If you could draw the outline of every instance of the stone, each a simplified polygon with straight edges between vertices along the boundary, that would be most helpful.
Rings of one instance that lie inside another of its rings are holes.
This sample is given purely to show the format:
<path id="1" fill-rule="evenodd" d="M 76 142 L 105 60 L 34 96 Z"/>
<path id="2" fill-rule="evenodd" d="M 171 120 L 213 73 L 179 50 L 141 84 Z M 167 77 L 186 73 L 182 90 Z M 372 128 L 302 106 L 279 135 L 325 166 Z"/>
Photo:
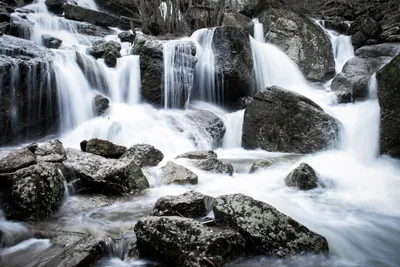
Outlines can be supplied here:
<path id="1" fill-rule="evenodd" d="M 285 184 L 289 187 L 295 187 L 299 189 L 300 190 L 309 190 L 317 188 L 320 183 L 318 179 L 318 176 L 314 169 L 306 163 L 301 163 L 298 167 L 291 172 L 289 174 L 285 179 Z"/>
<path id="2" fill-rule="evenodd" d="M 169 161 L 166 165 L 161 168 L 162 172 L 162 181 L 166 184 L 178 184 L 182 185 L 187 184 L 198 184 L 198 176 L 194 173 L 188 169 L 184 167 Z"/>
<path id="3" fill-rule="evenodd" d="M 120 53 L 121 47 L 122 49 L 121 44 L 115 41 L 108 41 L 94 46 L 89 49 L 88 53 L 97 59 L 102 57 L 106 54 L 110 52 L 115 52 L 118 57 L 121 57 Z"/>
<path id="4" fill-rule="evenodd" d="M 63 164 L 68 172 L 73 174 L 76 178 L 81 180 L 83 186 L 89 190 L 88 193 L 98 193 L 108 195 L 125 195 L 134 193 L 138 193 L 149 187 L 149 183 L 139 167 L 134 160 L 130 160 L 126 159 L 122 160 L 112 159 L 107 159 L 100 156 L 71 149 L 67 149 L 67 160 L 63 162 Z"/>
<path id="5" fill-rule="evenodd" d="M 62 13 L 62 9 L 63 5 L 67 3 L 69 1 L 65 0 L 46 0 L 45 3 L 49 11 L 54 12 L 52 13 L 60 14 Z"/>
<path id="6" fill-rule="evenodd" d="M 108 110 L 110 101 L 108 98 L 100 94 L 97 94 L 93 99 L 93 108 L 96 116 L 100 116 L 104 114 Z"/>
<path id="7" fill-rule="evenodd" d="M 252 22 L 251 18 L 236 12 L 228 12 L 224 14 L 223 25 L 224 26 L 232 26 L 239 27 L 243 28 L 247 30 L 253 28 L 254 26 L 253 22 Z"/>
<path id="8" fill-rule="evenodd" d="M 254 100 L 245 110 L 242 139 L 243 147 L 247 149 L 255 149 L 260 148 L 272 152 L 303 153 L 312 153 L 337 146 L 340 124 L 337 120 L 323 111 L 323 109 L 311 100 L 301 95 L 285 89 L 276 86 L 272 86 L 261 92 L 255 95 Z"/>
<path id="9" fill-rule="evenodd" d="M 390 63 L 377 72 L 378 90 L 378 99 L 381 110 L 380 129 L 380 153 L 396 158 L 400 158 L 400 110 L 398 104 L 400 100 L 400 82 L 399 78 L 400 68 L 400 55 L 394 58 Z"/>
<path id="10" fill-rule="evenodd" d="M 20 169 L 9 175 L 10 189 L 5 191 L 4 204 L 4 211 L 6 216 L 10 219 L 22 221 L 37 221 L 44 220 L 50 217 L 61 205 L 65 190 L 64 185 L 65 178 L 59 169 L 61 165 L 45 162 L 41 162 L 22 169 Z"/>
<path id="11" fill-rule="evenodd" d="M 208 215 L 212 209 L 212 204 L 214 200 L 212 197 L 193 191 L 189 191 L 177 196 L 166 196 L 158 199 L 155 205 L 151 214 L 153 216 L 179 216 L 189 218 L 198 218 L 203 217 Z"/>
<path id="12" fill-rule="evenodd" d="M 48 162 L 55 163 L 59 162 L 60 163 L 67 159 L 65 148 L 63 146 L 62 142 L 57 139 L 53 140 L 51 140 L 38 147 L 34 152 L 37 158 L 38 162 Z"/>
<path id="13" fill-rule="evenodd" d="M 188 152 L 180 155 L 176 157 L 176 159 L 183 158 L 185 158 L 195 160 L 215 159 L 217 158 L 217 154 L 213 151 L 191 151 L 193 152 Z"/>
<path id="14" fill-rule="evenodd" d="M 83 146 L 85 147 L 82 151 L 107 158 L 111 158 L 116 159 L 120 158 L 127 150 L 127 148 L 123 146 L 116 145 L 109 141 L 95 138 L 87 141 L 83 141 L 87 145 Z"/>
<path id="15" fill-rule="evenodd" d="M 285 155 L 273 157 L 267 159 L 259 160 L 255 161 L 251 166 L 250 171 L 250 173 L 254 173 L 260 170 L 269 168 L 270 167 L 276 164 L 283 162 L 297 162 L 302 155 L 300 154 L 287 154 Z"/>
<path id="16" fill-rule="evenodd" d="M 37 160 L 35 156 L 32 152 L 27 149 L 23 149 L 12 152 L 4 158 L 0 159 L 0 173 L 11 173 L 16 171 L 20 169 L 28 167 L 37 163 Z"/>
<path id="17" fill-rule="evenodd" d="M 116 67 L 117 63 L 117 59 L 121 56 L 119 52 L 111 51 L 104 53 L 104 59 L 105 63 L 108 67 L 112 68 Z"/>
<path id="18" fill-rule="evenodd" d="M 382 27 L 372 18 L 367 15 L 360 15 L 354 22 L 351 26 L 348 33 L 353 36 L 352 37 L 352 41 L 353 45 L 357 48 L 365 44 L 368 40 L 377 38 L 382 32 Z"/>
<path id="19" fill-rule="evenodd" d="M 234 169 L 231 163 L 223 162 L 219 160 L 214 158 L 209 158 L 211 159 L 202 160 L 198 162 L 195 166 L 200 169 L 206 171 L 213 173 L 220 174 L 226 174 L 232 176 L 234 171 Z"/>
<path id="20" fill-rule="evenodd" d="M 183 266 L 187 267 L 192 266 L 223 266 L 228 263 L 241 259 L 244 255 L 244 241 L 242 236 L 236 232 L 229 229 L 210 228 L 192 219 L 177 217 L 150 217 L 141 218 L 135 226 L 135 231 L 137 238 L 137 247 L 142 258 L 149 258 L 158 259 L 172 266 Z"/>
<path id="21" fill-rule="evenodd" d="M 296 221 L 282 213 L 273 207 L 267 204 L 242 194 L 234 194 L 230 195 L 220 196 L 215 199 L 213 206 L 215 221 L 218 225 L 225 226 L 229 226 L 241 233 L 246 241 L 246 251 L 254 255 L 262 255 L 288 258 L 296 255 L 325 253 L 329 252 L 328 243 L 324 237 L 310 230 Z"/>
<path id="22" fill-rule="evenodd" d="M 128 31 L 124 31 L 126 32 L 122 32 L 118 34 L 118 38 L 122 41 L 120 42 L 126 42 L 133 43 L 136 37 L 136 33 L 134 31 L 133 33 Z"/>
<path id="23" fill-rule="evenodd" d="M 136 164 L 142 168 L 145 167 L 152 167 L 156 166 L 162 161 L 164 157 L 163 153 L 154 147 L 150 145 L 146 144 L 136 144 L 128 149 L 122 156 L 121 159 L 126 159 L 134 161 Z"/>
<path id="24" fill-rule="evenodd" d="M 123 16 L 132 17 L 138 19 L 140 19 L 140 15 L 138 3 L 137 1 L 125 0 L 96 0 L 96 4 L 101 8 L 117 16 Z"/>
<path id="25" fill-rule="evenodd" d="M 58 38 L 47 34 L 43 34 L 42 37 L 42 41 L 44 46 L 48 48 L 57 49 L 61 46 L 62 42 L 62 40 Z"/>
<path id="26" fill-rule="evenodd" d="M 25 19 L 21 16 L 12 16 L 10 21 L 9 32 L 10 35 L 20 38 L 30 40 L 33 31 L 34 25 L 34 23 L 29 20 Z"/>

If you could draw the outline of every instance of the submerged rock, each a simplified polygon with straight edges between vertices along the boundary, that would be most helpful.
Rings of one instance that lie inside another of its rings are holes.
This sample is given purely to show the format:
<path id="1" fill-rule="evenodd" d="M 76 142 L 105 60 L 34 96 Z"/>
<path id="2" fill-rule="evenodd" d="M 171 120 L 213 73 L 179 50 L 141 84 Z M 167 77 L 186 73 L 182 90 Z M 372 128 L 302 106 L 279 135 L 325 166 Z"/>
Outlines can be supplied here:
<path id="1" fill-rule="evenodd" d="M 45 144 L 38 146 L 38 148 L 34 152 L 37 157 L 37 159 L 40 163 L 41 161 L 45 162 L 52 162 L 54 163 L 59 162 L 63 162 L 67 158 L 65 149 L 63 146 L 62 142 L 57 139 L 46 142 Z"/>
<path id="2" fill-rule="evenodd" d="M 127 148 L 123 146 L 120 146 L 116 145 L 109 141 L 95 138 L 87 141 L 82 141 L 85 143 L 81 143 L 81 150 L 85 152 L 101 156 L 107 158 L 119 159 L 127 150 Z"/>
<path id="3" fill-rule="evenodd" d="M 213 205 L 213 209 L 216 223 L 225 226 L 229 226 L 238 231 L 242 234 L 246 241 L 246 252 L 254 254 L 266 255 L 276 257 L 290 257 L 297 254 L 314 253 L 327 253 L 329 250 L 327 240 L 322 236 L 313 232 L 291 218 L 281 213 L 273 207 L 267 204 L 242 194 L 236 194 L 232 195 L 227 195 L 216 198 Z"/>
<path id="4" fill-rule="evenodd" d="M 183 158 L 185 158 L 195 160 L 202 160 L 215 158 L 215 159 L 217 158 L 217 154 L 213 151 L 195 151 L 191 152 L 188 152 L 180 155 L 176 157 L 176 159 Z"/>
<path id="5" fill-rule="evenodd" d="M 195 220 L 186 218 L 176 217 L 146 217 L 139 220 L 135 227 L 135 231 L 137 238 L 137 247 L 141 257 L 157 258 L 173 266 L 223 266 L 228 263 L 240 259 L 244 256 L 244 251 L 245 243 L 243 237 L 236 232 L 229 229 L 210 228 Z"/>
<path id="6" fill-rule="evenodd" d="M 285 184 L 290 187 L 295 187 L 301 190 L 310 190 L 316 188 L 317 188 L 320 183 L 318 177 L 318 176 L 314 169 L 306 163 L 301 163 L 297 168 L 290 173 L 289 174 L 285 179 Z"/>
<path id="7" fill-rule="evenodd" d="M 43 34 L 42 37 L 42 41 L 44 46 L 48 48 L 58 49 L 61 45 L 62 44 L 62 40 L 58 38 L 47 34 Z"/>
<path id="8" fill-rule="evenodd" d="M 184 167 L 169 161 L 166 165 L 162 167 L 162 179 L 165 184 L 190 184 L 195 185 L 193 184 L 198 184 L 198 176 L 194 173 L 188 169 Z"/>
<path id="9" fill-rule="evenodd" d="M 121 48 L 122 48 L 120 43 L 113 41 L 108 41 L 100 44 L 96 45 L 95 45 L 89 49 L 88 53 L 97 59 L 103 57 L 109 53 L 115 53 L 117 57 L 121 57 L 120 52 Z"/>
<path id="10" fill-rule="evenodd" d="M 151 167 L 156 166 L 162 161 L 164 157 L 163 153 L 154 147 L 150 145 L 146 144 L 136 144 L 128 149 L 122 156 L 121 159 L 126 159 L 134 161 L 136 164 L 142 168 L 145 167 Z"/>
<path id="11" fill-rule="evenodd" d="M 28 167 L 37 163 L 37 160 L 35 156 L 32 152 L 27 149 L 23 149 L 16 151 L 12 152 L 8 155 L 0 160 L 0 173 L 9 173 L 14 172 L 20 169 Z"/>
<path id="12" fill-rule="evenodd" d="M 177 196 L 166 196 L 158 199 L 153 209 L 152 216 L 181 216 L 189 218 L 199 218 L 208 215 L 212 209 L 213 198 L 209 196 L 193 191 L 189 191 Z"/>
<path id="13" fill-rule="evenodd" d="M 323 111 L 324 110 L 311 100 L 303 96 L 276 86 L 273 86 L 255 95 L 254 100 L 246 109 L 244 118 L 242 139 L 244 147 L 248 149 L 255 149 L 260 148 L 272 152 L 305 153 L 312 153 L 337 146 L 340 123 L 334 118 Z"/>
<path id="14" fill-rule="evenodd" d="M 195 166 L 200 169 L 206 171 L 208 171 L 212 173 L 221 174 L 226 174 L 232 176 L 234 171 L 234 169 L 231 163 L 223 162 L 219 160 L 214 158 L 209 158 L 211 159 L 202 160 L 198 162 Z"/>
<path id="15" fill-rule="evenodd" d="M 104 114 L 107 110 L 109 107 L 110 100 L 106 97 L 102 95 L 98 94 L 93 99 L 93 107 L 95 114 L 95 115 L 100 116 Z"/>

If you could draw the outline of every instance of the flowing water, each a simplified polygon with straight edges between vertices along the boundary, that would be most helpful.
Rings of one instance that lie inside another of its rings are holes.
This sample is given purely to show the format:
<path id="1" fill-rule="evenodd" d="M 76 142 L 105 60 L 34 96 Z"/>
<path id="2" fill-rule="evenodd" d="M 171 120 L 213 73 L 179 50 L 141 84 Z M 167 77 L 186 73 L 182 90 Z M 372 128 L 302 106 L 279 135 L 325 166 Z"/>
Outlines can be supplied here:
<path id="1" fill-rule="evenodd" d="M 216 77 L 212 41 L 214 29 L 203 29 L 196 32 L 191 38 L 196 44 L 198 62 L 194 70 L 193 98 L 204 102 L 188 101 L 186 110 L 157 109 L 140 101 L 140 84 L 139 59 L 134 56 L 125 56 L 119 59 L 116 69 L 107 68 L 101 59 L 95 60 L 86 54 L 87 38 L 76 33 L 74 27 L 54 28 L 46 26 L 54 23 L 58 25 L 65 23 L 62 19 L 52 16 L 43 7 L 44 1 L 38 1 L 35 15 L 42 15 L 43 24 L 38 23 L 33 32 L 33 40 L 47 29 L 66 42 L 61 49 L 55 52 L 54 65 L 58 89 L 61 96 L 59 105 L 62 116 L 63 133 L 60 137 L 65 146 L 78 148 L 80 141 L 95 137 L 106 139 L 121 145 L 129 146 L 139 143 L 148 143 L 161 150 L 166 155 L 161 165 L 172 160 L 195 171 L 200 178 L 197 186 L 163 185 L 158 177 L 159 166 L 146 171 L 151 187 L 141 195 L 118 199 L 66 195 L 64 204 L 56 216 L 58 223 L 65 229 L 88 232 L 100 237 L 119 237 L 108 241 L 110 255 L 100 266 L 141 266 L 149 262 L 126 258 L 126 245 L 123 241 L 139 218 L 148 214 L 159 197 L 179 194 L 191 189 L 214 196 L 240 192 L 270 204 L 327 238 L 331 252 L 330 257 L 300 256 L 288 261 L 259 257 L 250 259 L 235 266 L 398 266 L 400 262 L 400 227 L 400 172 L 399 161 L 385 157 L 378 157 L 379 121 L 379 107 L 376 97 L 377 84 L 374 76 L 370 82 L 370 100 L 361 103 L 336 105 L 331 90 L 314 89 L 308 85 L 297 66 L 280 50 L 274 46 L 264 43 L 262 25 L 255 23 L 255 39 L 251 38 L 254 60 L 254 70 L 259 91 L 270 85 L 278 85 L 305 95 L 312 99 L 342 123 L 341 146 L 337 149 L 299 157 L 257 150 L 249 151 L 241 148 L 241 136 L 244 111 L 230 113 L 214 105 L 222 100 L 220 87 L 221 81 Z M 221 117 L 227 128 L 222 147 L 216 151 L 221 159 L 232 162 L 236 171 L 233 177 L 213 174 L 199 170 L 184 159 L 173 160 L 178 154 L 193 150 L 212 149 L 212 139 L 195 123 L 185 115 L 191 112 L 190 108 L 207 109 Z M 40 255 L 48 256 L 52 253 L 50 241 L 33 239 L 19 243 L 14 232 L 31 233 L 27 225 L 7 221 L 0 215 L 0 230 L 8 232 L 11 247 L 0 251 L 1 257 L 9 263 L 17 261 L 24 266 L 35 266 Z M 285 186 L 284 177 L 302 162 L 307 162 L 317 171 L 328 186 L 305 192 L 295 190 Z M 111 107 L 104 116 L 94 117 L 90 98 L 99 91 L 111 99 Z M 353 50 L 349 42 L 340 41 L 334 48 L 338 72 Z M 269 168 L 252 174 L 247 173 L 253 161 L 274 158 L 277 163 Z M 178 68 L 167 75 L 166 82 L 183 83 L 182 87 L 170 89 L 188 90 L 185 74 Z M 176 54 L 176 43 L 172 42 L 165 48 Z M 92 1 L 77 1 L 81 4 L 96 9 Z M 168 64 L 175 64 L 176 57 L 168 57 Z M 185 66 L 185 60 L 178 60 L 177 66 Z M 339 35 L 336 40 L 346 38 Z"/>

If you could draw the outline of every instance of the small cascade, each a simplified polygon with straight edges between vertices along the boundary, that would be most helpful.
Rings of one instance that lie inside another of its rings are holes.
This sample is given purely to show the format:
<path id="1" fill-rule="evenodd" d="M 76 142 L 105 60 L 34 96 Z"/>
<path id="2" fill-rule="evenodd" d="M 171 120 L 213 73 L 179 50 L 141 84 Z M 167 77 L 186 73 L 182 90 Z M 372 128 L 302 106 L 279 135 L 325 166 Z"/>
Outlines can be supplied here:
<path id="1" fill-rule="evenodd" d="M 378 82 L 376 77 L 376 73 L 374 73 L 370 78 L 369 82 L 368 83 L 368 96 L 370 100 L 374 100 L 378 99 Z"/>
<path id="2" fill-rule="evenodd" d="M 224 99 L 222 87 L 223 81 L 218 78 L 217 71 L 215 67 L 215 58 L 213 48 L 213 39 L 215 28 L 211 29 L 207 28 L 195 31 L 191 37 L 196 43 L 196 55 L 198 59 L 195 69 L 195 75 L 194 88 L 193 94 L 194 98 L 203 101 L 214 104 L 221 103 Z"/>
<path id="3" fill-rule="evenodd" d="M 225 117 L 226 132 L 223 141 L 222 148 L 226 149 L 235 148 L 241 148 L 242 142 L 243 121 L 244 119 L 244 110 L 240 110 L 233 113 L 227 114 Z"/>
<path id="4" fill-rule="evenodd" d="M 196 63 L 196 58 L 192 54 L 194 47 L 193 41 L 189 39 L 185 39 L 181 40 L 173 40 L 169 41 L 164 44 L 164 77 L 165 99 L 164 103 L 166 108 L 174 108 L 187 107 L 188 105 L 193 85 L 194 73 L 194 66 Z"/>
<path id="5" fill-rule="evenodd" d="M 127 258 L 130 246 L 132 245 L 132 241 L 134 240 L 134 237 L 128 234 L 122 234 L 120 238 L 116 239 L 108 238 L 104 241 L 104 245 L 109 257 L 112 258 L 117 258 L 121 260 L 125 260 Z"/>
<path id="6" fill-rule="evenodd" d="M 264 43 L 265 43 L 265 38 L 264 34 L 263 25 L 264 24 L 260 23 L 258 18 L 254 18 L 253 20 L 254 28 L 254 39 L 259 42 Z"/>

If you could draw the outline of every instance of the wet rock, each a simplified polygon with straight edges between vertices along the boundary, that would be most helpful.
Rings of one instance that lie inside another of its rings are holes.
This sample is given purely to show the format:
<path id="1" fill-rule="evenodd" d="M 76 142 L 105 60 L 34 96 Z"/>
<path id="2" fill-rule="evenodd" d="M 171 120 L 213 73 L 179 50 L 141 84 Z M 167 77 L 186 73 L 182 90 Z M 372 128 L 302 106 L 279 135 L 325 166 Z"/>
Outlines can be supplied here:
<path id="1" fill-rule="evenodd" d="M 12 16 L 11 20 L 10 21 L 9 34 L 16 37 L 29 40 L 32 34 L 34 26 L 34 23 L 29 20 L 23 18 L 19 16 Z"/>
<path id="2" fill-rule="evenodd" d="M 32 152 L 27 149 L 23 149 L 16 151 L 12 152 L 4 158 L 0 159 L 0 173 L 11 173 L 23 168 L 28 167 L 37 163 L 36 157 L 35 156 Z"/>
<path id="3" fill-rule="evenodd" d="M 96 116 L 100 116 L 102 115 L 108 110 L 109 106 L 110 100 L 104 96 L 99 94 L 97 94 L 93 99 L 93 108 Z"/>
<path id="4" fill-rule="evenodd" d="M 65 189 L 64 184 L 65 179 L 60 170 L 59 171 L 60 166 L 56 164 L 43 162 L 19 170 L 9 175 L 10 189 L 5 191 L 4 204 L 4 211 L 6 216 L 11 219 L 23 221 L 37 221 L 49 218 L 61 205 Z"/>
<path id="5" fill-rule="evenodd" d="M 154 147 L 150 145 L 146 144 L 136 144 L 128 149 L 122 156 L 121 159 L 126 159 L 134 161 L 138 166 L 143 167 L 151 167 L 156 166 L 162 161 L 164 157 L 163 153 Z"/>
<path id="6" fill-rule="evenodd" d="M 48 48 L 58 49 L 61 45 L 62 44 L 62 40 L 58 38 L 47 34 L 43 34 L 42 37 L 42 41 L 44 46 Z"/>
<path id="7" fill-rule="evenodd" d="M 120 146 L 116 145 L 109 141 L 95 138 L 87 141 L 83 141 L 85 144 L 85 146 L 81 146 L 83 152 L 91 153 L 92 154 L 101 156 L 107 158 L 119 159 L 127 150 L 127 148 L 123 146 Z"/>
<path id="8" fill-rule="evenodd" d="M 34 152 L 39 162 L 50 162 L 54 163 L 59 162 L 63 162 L 67 158 L 65 149 L 63 146 L 62 142 L 57 139 L 46 142 L 45 144 L 39 146 Z"/>
<path id="9" fill-rule="evenodd" d="M 297 168 L 290 173 L 289 174 L 285 179 L 285 184 L 289 187 L 295 187 L 299 189 L 300 190 L 310 190 L 316 188 L 317 188 L 320 183 L 318 179 L 318 176 L 314 169 L 306 163 L 301 163 Z"/>
<path id="10" fill-rule="evenodd" d="M 400 158 L 400 110 L 398 104 L 400 100 L 400 83 L 399 79 L 400 67 L 400 56 L 397 56 L 386 66 L 377 72 L 377 79 L 379 88 L 378 91 L 378 99 L 381 110 L 380 131 L 380 150 L 381 154 L 385 154 L 396 158 Z"/>
<path id="11" fill-rule="evenodd" d="M 242 194 L 236 194 L 232 195 L 227 195 L 216 198 L 213 207 L 216 223 L 225 226 L 229 226 L 238 231 L 242 234 L 246 241 L 246 251 L 253 254 L 266 255 L 276 257 L 289 257 L 300 254 L 311 253 L 327 253 L 329 250 L 327 241 L 324 237 L 314 232 L 267 204 Z"/>
<path id="12" fill-rule="evenodd" d="M 268 9 L 273 8 L 281 8 L 285 2 L 281 0 L 267 0 L 269 1 L 261 0 L 252 0 L 250 1 L 243 1 L 244 3 L 239 12 L 250 18 L 254 18 L 259 16 L 259 14 Z"/>
<path id="13" fill-rule="evenodd" d="M 328 29 L 333 30 L 339 33 L 340 34 L 346 34 L 348 31 L 350 27 L 350 25 L 348 22 L 340 20 L 341 19 L 331 19 L 329 20 L 325 20 L 324 23 L 325 28 Z"/>
<path id="14" fill-rule="evenodd" d="M 96 45 L 89 49 L 88 53 L 97 59 L 102 57 L 105 55 L 110 52 L 114 52 L 118 55 L 120 55 L 117 57 L 121 57 L 120 52 L 121 48 L 122 48 L 120 43 L 113 41 L 107 41 L 107 42 Z"/>
<path id="15" fill-rule="evenodd" d="M 114 51 L 109 51 L 111 52 L 106 52 L 104 55 L 104 60 L 106 65 L 111 68 L 115 67 L 117 64 L 117 58 L 121 57 L 120 53 L 118 51 L 118 53 Z"/>
<path id="16" fill-rule="evenodd" d="M 177 196 L 166 196 L 158 199 L 153 209 L 152 216 L 179 216 L 189 218 L 199 218 L 208 215 L 212 209 L 213 198 L 194 191 L 189 191 Z"/>
<path id="17" fill-rule="evenodd" d="M 34 142 L 25 147 L 27 149 L 33 153 L 35 153 L 35 152 L 38 148 L 39 147 L 38 143 Z"/>
<path id="18" fill-rule="evenodd" d="M 187 184 L 198 184 L 198 176 L 194 173 L 188 169 L 184 167 L 170 161 L 161 169 L 162 171 L 162 179 L 165 184 L 178 184 L 182 185 Z"/>
<path id="19" fill-rule="evenodd" d="M 88 193 L 98 193 L 108 195 L 121 195 L 135 193 L 139 192 L 149 187 L 149 183 L 139 167 L 134 160 L 124 159 L 126 160 L 107 159 L 103 157 L 87 153 L 72 149 L 67 149 L 67 160 L 63 163 L 68 172 L 80 179 L 83 185 L 89 190 Z"/>
<path id="20" fill-rule="evenodd" d="M 11 18 L 11 16 L 7 9 L 3 6 L 0 5 L 0 22 L 9 22 Z"/>
<path id="21" fill-rule="evenodd" d="M 97 26 L 89 23 L 84 22 L 78 23 L 80 22 L 76 22 L 76 29 L 78 33 L 90 36 L 100 37 L 104 37 L 108 35 L 113 34 L 113 31 L 108 28 L 104 27 Z"/>
<path id="22" fill-rule="evenodd" d="M 267 158 L 269 159 L 258 160 L 251 165 L 250 173 L 254 173 L 262 169 L 266 169 L 272 166 L 281 162 L 291 162 L 296 161 L 303 155 L 297 154 L 289 154 L 287 155 L 279 156 L 275 157 Z"/>
<path id="23" fill-rule="evenodd" d="M 273 165 L 274 163 L 273 161 L 269 160 L 262 160 L 264 161 L 259 161 L 252 164 L 250 171 L 250 173 L 254 173 L 261 169 L 265 169 Z"/>
<path id="24" fill-rule="evenodd" d="M 132 17 L 138 19 L 140 19 L 140 14 L 139 10 L 138 3 L 137 1 L 125 0 L 96 0 L 96 4 L 103 9 L 109 12 L 118 16 L 123 16 Z"/>
<path id="25" fill-rule="evenodd" d="M 360 15 L 351 26 L 348 33 L 353 36 L 352 37 L 352 41 L 353 45 L 357 48 L 363 45 L 369 40 L 371 39 L 375 39 L 380 35 L 382 31 L 382 27 L 372 18 L 367 15 Z"/>
<path id="26" fill-rule="evenodd" d="M 249 104 L 253 102 L 254 99 L 252 97 L 248 96 L 247 97 L 243 97 L 238 100 L 236 104 L 236 108 L 239 110 L 245 109 Z"/>
<path id="27" fill-rule="evenodd" d="M 232 26 L 239 27 L 243 28 L 247 30 L 252 28 L 254 26 L 250 17 L 248 17 L 239 13 L 233 12 L 229 12 L 224 14 L 224 18 L 223 23 L 224 26 Z"/>
<path id="28" fill-rule="evenodd" d="M 214 158 L 213 158 L 208 159 L 199 161 L 196 165 L 196 167 L 202 170 L 218 174 L 226 174 L 232 176 L 234 171 L 234 169 L 231 163 L 223 162 L 219 160 Z"/>
<path id="29" fill-rule="evenodd" d="M 245 29 L 233 26 L 224 26 L 215 28 L 212 44 L 215 56 L 215 60 L 216 76 L 221 83 L 222 86 L 220 94 L 224 96 L 223 102 L 227 103 L 234 103 L 242 97 L 251 95 L 255 85 L 255 79 L 253 73 L 253 61 L 251 45 L 248 33 Z"/>
<path id="30" fill-rule="evenodd" d="M 177 217 L 146 217 L 139 220 L 135 227 L 135 231 L 137 238 L 137 247 L 140 253 L 140 257 L 160 258 L 163 262 L 176 266 L 222 266 L 232 261 L 238 260 L 244 256 L 244 241 L 240 234 L 234 231 L 227 229 L 210 228 L 192 219 Z"/>
<path id="31" fill-rule="evenodd" d="M 260 148 L 272 152 L 303 153 L 312 153 L 337 146 L 338 141 L 339 127 L 340 123 L 334 118 L 324 112 L 323 109 L 311 100 L 301 95 L 276 86 L 272 86 L 261 92 L 255 95 L 254 100 L 245 110 L 242 139 L 244 147 L 248 149 L 255 149 Z"/>
<path id="32" fill-rule="evenodd" d="M 335 73 L 335 65 L 330 38 L 326 35 L 322 28 L 317 25 L 307 17 L 287 10 L 271 8 L 261 13 L 259 17 L 261 23 L 263 24 L 266 41 L 277 46 L 285 52 L 291 59 L 297 63 L 306 78 L 313 81 L 326 81 L 333 77 Z"/>
<path id="33" fill-rule="evenodd" d="M 176 159 L 183 158 L 185 158 L 195 160 L 215 159 L 217 158 L 217 154 L 213 151 L 195 151 L 191 152 L 188 152 L 180 155 L 176 157 Z"/>
<path id="34" fill-rule="evenodd" d="M 136 33 L 134 31 L 133 33 L 128 31 L 124 31 L 126 32 L 122 32 L 118 34 L 118 38 L 122 41 L 120 42 L 126 42 L 133 43 L 136 37 Z"/>
<path id="35" fill-rule="evenodd" d="M 60 14 L 62 13 L 62 9 L 63 5 L 67 3 L 69 1 L 65 0 L 46 0 L 45 3 L 49 11 L 54 12 L 52 13 Z"/>

